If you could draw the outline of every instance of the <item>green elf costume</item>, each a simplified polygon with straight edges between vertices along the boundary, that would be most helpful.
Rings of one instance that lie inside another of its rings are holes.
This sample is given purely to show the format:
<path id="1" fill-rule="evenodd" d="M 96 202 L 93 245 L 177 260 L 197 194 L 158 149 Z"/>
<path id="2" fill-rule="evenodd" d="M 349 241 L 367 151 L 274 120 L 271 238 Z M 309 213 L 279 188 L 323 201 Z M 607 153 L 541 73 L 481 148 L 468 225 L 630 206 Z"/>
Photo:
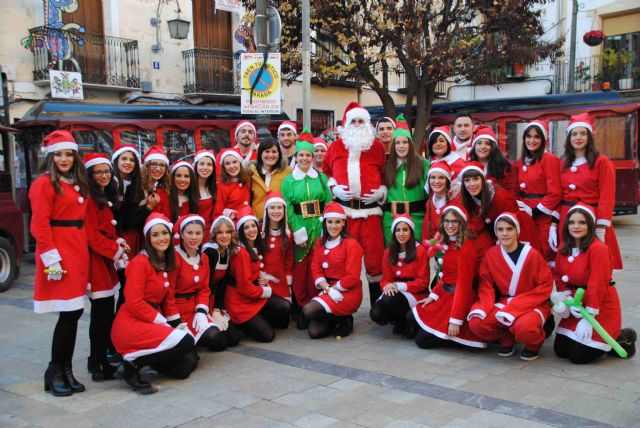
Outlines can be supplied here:
<path id="1" fill-rule="evenodd" d="M 423 170 L 418 184 L 411 188 L 407 188 L 406 181 L 408 173 L 406 162 L 394 156 L 389 156 L 388 162 L 396 161 L 396 175 L 395 184 L 389 186 L 387 200 L 383 217 L 383 230 L 385 242 L 385 247 L 389 246 L 392 236 L 391 225 L 395 214 L 405 214 L 409 213 L 415 224 L 415 237 L 417 242 L 421 242 L 421 229 L 425 214 L 426 201 L 425 190 L 424 188 L 428 178 L 429 161 L 415 154 L 419 158 L 419 162 L 423 165 Z M 393 135 L 391 150 L 395 152 L 395 141 L 397 137 L 404 137 L 408 138 L 410 144 L 413 145 L 413 139 L 403 113 L 396 118 L 396 129 Z"/>

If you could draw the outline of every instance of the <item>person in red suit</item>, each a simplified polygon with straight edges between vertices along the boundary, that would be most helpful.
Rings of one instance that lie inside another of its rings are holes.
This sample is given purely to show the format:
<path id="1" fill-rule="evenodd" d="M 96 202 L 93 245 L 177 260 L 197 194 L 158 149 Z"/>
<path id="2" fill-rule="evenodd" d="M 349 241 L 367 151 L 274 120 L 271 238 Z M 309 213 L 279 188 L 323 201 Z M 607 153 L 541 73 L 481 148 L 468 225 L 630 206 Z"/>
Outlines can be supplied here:
<path id="1" fill-rule="evenodd" d="M 46 156 L 40 167 L 41 175 L 32 183 L 29 193 L 32 213 L 30 230 L 36 241 L 35 262 L 34 313 L 60 312 L 52 340 L 51 360 L 44 376 L 44 390 L 55 396 L 65 396 L 84 391 L 85 387 L 74 377 L 71 364 L 76 340 L 78 321 L 84 309 L 84 298 L 88 281 L 89 263 L 88 247 L 84 222 L 89 191 L 85 167 L 78 152 L 78 146 L 70 132 L 63 130 L 56 130 L 47 135 L 43 141 Z"/>
<path id="2" fill-rule="evenodd" d="M 395 217 L 391 225 L 392 237 L 389 247 L 385 251 L 383 261 L 383 276 L 380 286 L 382 290 L 382 296 L 371 306 L 370 318 L 379 325 L 394 324 L 394 334 L 407 334 L 406 318 L 408 314 L 418 301 L 427 296 L 429 280 L 429 260 L 426 249 L 416 242 L 414 231 L 415 225 L 411 217 L 407 214 L 400 214 Z"/>
<path id="3" fill-rule="evenodd" d="M 554 350 L 557 356 L 568 359 L 574 364 L 587 364 L 608 353 L 617 355 L 612 349 L 574 307 L 568 308 L 564 302 L 565 298 L 573 296 L 578 288 L 584 288 L 585 292 L 582 304 L 611 336 L 628 352 L 629 358 L 635 354 L 636 331 L 629 328 L 621 329 L 621 306 L 616 288 L 612 283 L 611 255 L 608 247 L 595 236 L 597 216 L 591 206 L 579 203 L 569 208 L 563 228 L 563 245 L 556 257 L 555 276 L 558 293 L 551 296 L 554 303 L 553 311 L 562 318 L 555 334 Z"/>
<path id="4" fill-rule="evenodd" d="M 175 285 L 175 252 L 172 243 L 172 225 L 164 215 L 154 212 L 148 218 L 143 229 L 145 240 L 144 250 L 129 263 L 126 269 L 126 274 L 128 281 L 125 292 L 126 300 L 116 315 L 111 334 L 113 344 L 124 359 L 119 373 L 135 392 L 142 394 L 151 394 L 157 392 L 156 388 L 140 377 L 139 369 L 148 365 L 159 372 L 173 378 L 185 380 L 197 366 L 198 358 L 194 346 L 194 339 L 187 328 L 187 324 L 181 322 L 180 314 L 177 308 L 174 295 Z"/>
<path id="5" fill-rule="evenodd" d="M 293 277 L 294 251 L 295 244 L 288 223 L 286 202 L 280 193 L 274 191 L 267 193 L 264 209 L 262 232 L 266 247 L 264 258 L 264 271 L 274 294 L 292 302 L 291 293 L 291 288 Z"/>
<path id="6" fill-rule="evenodd" d="M 331 144 L 324 158 L 323 171 L 329 179 L 328 184 L 335 201 L 343 206 L 348 219 L 347 226 L 349 235 L 359 243 L 364 250 L 365 266 L 368 282 L 370 301 L 375 302 L 380 295 L 381 263 L 384 251 L 384 241 L 382 231 L 382 220 L 383 212 L 381 207 L 385 202 L 388 190 L 384 184 L 385 150 L 383 145 L 375 136 L 368 111 L 354 101 L 345 108 L 341 137 Z"/>
<path id="7" fill-rule="evenodd" d="M 155 145 L 149 148 L 143 157 L 142 176 L 142 185 L 148 197 L 148 202 L 154 204 L 153 212 L 160 213 L 169 213 L 169 193 L 171 185 L 171 178 L 169 170 L 169 160 L 163 149 Z"/>
<path id="8" fill-rule="evenodd" d="M 246 207 L 238 213 L 239 218 L 236 224 L 240 245 L 238 253 L 233 255 L 231 261 L 232 273 L 235 277 L 235 287 L 227 287 L 225 301 L 226 306 L 232 321 L 240 329 L 255 340 L 266 343 L 273 341 L 275 334 L 274 328 L 282 329 L 288 327 L 289 319 L 290 302 L 283 298 L 274 294 L 267 277 L 264 272 L 264 257 L 266 246 L 261 236 L 258 221 L 250 207 Z"/>
<path id="9" fill-rule="evenodd" d="M 422 227 L 422 237 L 423 241 L 432 239 L 439 229 L 440 221 L 442 210 L 450 201 L 450 195 L 452 171 L 448 164 L 444 161 L 439 161 L 432 164 L 428 171 L 428 179 L 425 185 L 425 190 L 429 198 L 426 203 L 425 216 Z"/>
<path id="10" fill-rule="evenodd" d="M 319 295 L 315 297 L 303 307 L 303 315 L 310 320 L 308 329 L 309 335 L 312 339 L 325 337 L 333 333 L 338 337 L 348 336 L 353 330 L 353 314 L 357 311 L 362 301 L 362 286 L 361 277 L 362 271 L 363 249 L 356 240 L 347 235 L 347 216 L 342 206 L 335 202 L 329 202 L 323 212 L 322 222 L 323 231 L 314 248 L 312 267 L 312 273 Z"/>
<path id="11" fill-rule="evenodd" d="M 198 185 L 198 211 L 200 215 L 205 221 L 205 225 L 203 242 L 208 242 L 210 230 L 213 219 L 213 212 L 215 203 L 217 196 L 217 176 L 215 159 L 215 155 L 213 151 L 203 149 L 196 152 L 193 163 Z"/>
<path id="12" fill-rule="evenodd" d="M 443 161 L 447 162 L 452 172 L 451 179 L 457 183 L 460 181 L 458 175 L 466 163 L 465 159 L 459 156 L 454 145 L 453 145 L 448 125 L 434 128 L 429 135 L 428 142 L 428 157 L 432 163 Z"/>
<path id="13" fill-rule="evenodd" d="M 517 171 L 509 160 L 504 156 L 499 147 L 497 139 L 492 128 L 485 125 L 481 125 L 476 128 L 473 137 L 469 161 L 476 161 L 481 163 L 485 168 L 487 182 L 499 186 L 512 193 L 515 197 L 519 196 L 518 192 Z"/>
<path id="14" fill-rule="evenodd" d="M 242 156 L 237 149 L 225 149 L 218 154 L 217 163 L 220 167 L 220 173 L 217 198 L 214 207 L 213 218 L 224 215 L 236 221 L 238 211 L 250 204 L 250 188 L 248 175 L 242 164 L 243 160 Z"/>
<path id="15" fill-rule="evenodd" d="M 439 264 L 438 283 L 427 297 L 419 301 L 412 309 L 413 322 L 417 332 L 414 339 L 418 347 L 425 349 L 448 345 L 452 342 L 476 348 L 486 348 L 486 343 L 472 333 L 466 318 L 470 308 L 476 298 L 473 283 L 477 272 L 478 262 L 478 255 L 467 224 L 467 215 L 464 209 L 455 205 L 448 205 L 443 210 L 437 244 L 443 247 L 444 254 Z"/>
<path id="16" fill-rule="evenodd" d="M 544 325 L 551 312 L 549 301 L 553 286 L 553 276 L 543 256 L 529 244 L 518 241 L 520 226 L 515 213 L 505 212 L 498 216 L 494 224 L 495 233 L 500 242 L 485 253 L 480 269 L 480 280 L 478 288 L 478 300 L 472 307 L 467 317 L 471 331 L 478 337 L 487 342 L 498 341 L 500 345 L 499 356 L 506 357 L 513 355 L 516 342 L 521 342 L 525 345 L 520 354 L 521 359 L 528 361 L 537 359 L 546 336 Z"/>
<path id="17" fill-rule="evenodd" d="M 90 344 L 90 354 L 88 358 L 88 368 L 93 381 L 114 380 L 114 367 L 107 361 L 107 350 L 110 344 L 110 333 L 114 317 L 115 295 L 120 287 L 116 266 L 121 269 L 125 269 L 130 249 L 124 238 L 118 236 L 116 230 L 117 222 L 114 217 L 113 211 L 117 196 L 117 188 L 112 176 L 113 171 L 109 159 L 103 154 L 93 153 L 84 155 L 84 162 L 87 169 L 90 194 L 88 201 L 85 223 L 90 259 L 87 292 L 91 305 L 89 332 Z"/>
<path id="18" fill-rule="evenodd" d="M 560 161 L 556 156 L 546 150 L 549 133 L 547 121 L 534 120 L 524 126 L 522 146 L 522 156 L 516 163 L 516 169 L 518 173 L 518 185 L 520 193 L 517 202 L 520 210 L 529 213 L 533 218 L 541 247 L 546 260 L 551 262 L 554 258 L 554 254 L 549 245 L 549 230 L 551 225 L 553 212 L 557 209 L 562 197 L 562 192 L 560 184 Z"/>
<path id="19" fill-rule="evenodd" d="M 597 151 L 593 135 L 594 131 L 594 126 L 588 113 L 572 116 L 566 129 L 565 154 L 563 159 L 561 175 L 562 198 L 559 215 L 555 214 L 558 224 L 562 226 L 569 208 L 579 202 L 593 206 L 596 211 L 596 236 L 610 248 L 613 257 L 612 262 L 612 269 L 622 269 L 623 265 L 615 231 L 612 224 L 613 211 L 615 206 L 616 184 L 615 169 L 611 160 Z M 549 243 L 552 249 L 556 250 L 558 245 L 557 232 L 558 225 L 554 222 L 551 226 L 549 234 Z"/>
<path id="20" fill-rule="evenodd" d="M 169 210 L 163 214 L 168 217 L 172 222 L 176 222 L 179 217 L 189 214 L 199 214 L 199 204 L 198 185 L 193 167 L 191 164 L 185 161 L 179 161 L 171 166 L 171 181 L 169 199 L 169 204 L 165 206 Z"/>
<path id="21" fill-rule="evenodd" d="M 248 162 L 257 160 L 257 148 L 258 144 L 257 137 L 257 131 L 255 125 L 249 121 L 244 120 L 238 123 L 234 131 L 234 139 L 235 143 L 234 148 L 238 150 L 241 155 L 244 162 L 249 163 Z"/>

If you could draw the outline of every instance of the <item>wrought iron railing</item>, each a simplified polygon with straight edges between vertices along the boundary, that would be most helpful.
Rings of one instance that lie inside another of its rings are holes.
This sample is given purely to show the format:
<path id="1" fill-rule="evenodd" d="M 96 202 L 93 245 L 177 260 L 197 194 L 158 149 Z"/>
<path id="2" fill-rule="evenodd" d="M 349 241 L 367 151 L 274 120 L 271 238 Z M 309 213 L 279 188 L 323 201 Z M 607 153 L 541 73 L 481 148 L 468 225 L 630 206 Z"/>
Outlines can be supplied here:
<path id="1" fill-rule="evenodd" d="M 584 92 L 602 89 L 601 84 L 604 82 L 610 82 L 611 89 L 620 90 L 637 89 L 640 85 L 640 76 L 638 72 L 640 68 L 640 60 L 635 59 L 631 62 L 621 67 L 607 67 L 600 55 L 590 56 L 592 57 L 581 58 L 577 58 L 575 62 L 575 68 L 573 71 L 569 69 L 568 60 L 560 61 L 552 66 L 548 64 L 541 64 L 550 68 L 555 81 L 554 90 L 555 93 L 570 92 L 569 81 L 570 72 L 574 73 L 574 84 L 573 91 Z"/>
<path id="2" fill-rule="evenodd" d="M 235 60 L 233 52 L 210 49 L 195 48 L 182 52 L 185 63 L 185 79 L 184 94 L 203 93 L 208 93 L 227 94 L 231 95 L 240 93 L 239 70 L 239 60 Z"/>
<path id="3" fill-rule="evenodd" d="M 81 72 L 83 83 L 98 84 L 134 88 L 140 88 L 140 74 L 138 42 L 134 40 L 92 33 L 80 33 L 76 31 L 67 31 L 49 27 L 44 26 L 30 29 L 30 42 L 29 47 L 34 56 L 34 66 L 33 75 L 34 81 L 49 80 L 49 69 Z"/>

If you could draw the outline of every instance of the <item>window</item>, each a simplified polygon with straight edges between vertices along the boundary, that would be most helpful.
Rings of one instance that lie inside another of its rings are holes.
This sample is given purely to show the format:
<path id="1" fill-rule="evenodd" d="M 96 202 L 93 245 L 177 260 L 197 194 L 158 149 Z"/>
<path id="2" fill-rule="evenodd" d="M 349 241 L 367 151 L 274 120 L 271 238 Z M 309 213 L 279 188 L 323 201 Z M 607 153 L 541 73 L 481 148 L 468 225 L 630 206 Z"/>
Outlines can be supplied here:
<path id="1" fill-rule="evenodd" d="M 314 136 L 317 136 L 321 134 L 326 130 L 334 126 L 334 112 L 327 110 L 311 110 L 311 131 Z M 296 119 L 299 123 L 303 121 L 303 109 L 297 109 L 296 114 Z"/>
<path id="2" fill-rule="evenodd" d="M 597 150 L 611 159 L 628 159 L 627 152 L 630 147 L 631 136 L 629 132 L 626 132 L 626 117 L 622 114 L 613 116 L 597 117 L 595 123 L 596 131 L 594 137 Z M 633 115 L 628 115 L 630 120 L 633 121 Z"/>
<path id="3" fill-rule="evenodd" d="M 171 164 L 179 160 L 191 160 L 196 151 L 194 135 L 192 131 L 179 129 L 166 129 L 162 132 L 164 147 Z"/>
<path id="4" fill-rule="evenodd" d="M 196 130 L 200 139 L 200 145 L 202 149 L 213 150 L 217 155 L 223 148 L 227 148 L 231 146 L 230 134 L 228 130 L 222 129 L 203 129 L 201 130 Z"/>
<path id="5" fill-rule="evenodd" d="M 144 156 L 149 147 L 156 144 L 156 136 L 154 132 L 149 130 L 127 129 L 122 129 L 124 130 L 114 131 L 119 133 L 120 144 L 130 144 L 136 146 L 141 156 Z"/>
<path id="6" fill-rule="evenodd" d="M 73 130 L 71 131 L 78 145 L 81 154 L 88 153 L 106 153 L 110 156 L 113 151 L 113 140 L 112 133 L 107 130 L 93 130 L 87 129 L 85 130 Z"/>

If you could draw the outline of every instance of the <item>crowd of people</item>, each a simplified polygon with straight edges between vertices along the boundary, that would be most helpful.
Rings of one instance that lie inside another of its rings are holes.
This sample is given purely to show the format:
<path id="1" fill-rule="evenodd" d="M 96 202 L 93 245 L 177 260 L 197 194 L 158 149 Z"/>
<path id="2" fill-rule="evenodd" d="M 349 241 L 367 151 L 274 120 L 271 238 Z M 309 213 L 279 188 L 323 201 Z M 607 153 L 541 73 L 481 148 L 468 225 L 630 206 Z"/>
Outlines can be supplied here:
<path id="1" fill-rule="evenodd" d="M 501 357 L 511 356 L 521 342 L 520 359 L 536 360 L 543 344 L 555 328 L 554 354 L 580 365 L 613 353 L 612 340 L 631 356 L 635 354 L 636 331 L 621 326 L 621 306 L 611 271 L 623 267 L 612 221 L 616 179 L 612 162 L 596 150 L 593 123 L 587 114 L 572 117 L 567 128 L 563 160 L 550 153 L 548 123 L 534 120 L 526 125 L 520 142 L 522 155 L 514 164 L 504 157 L 492 127 L 475 124 L 469 115 L 459 114 L 452 126 L 434 127 L 426 141 L 426 153 L 419 153 L 404 117 L 380 119 L 374 128 L 367 110 L 352 102 L 345 108 L 340 137 L 330 145 L 290 122 L 281 123 L 277 137 L 258 142 L 254 124 L 244 120 L 234 129 L 235 146 L 218 152 L 200 150 L 191 158 L 171 163 L 162 148 L 153 145 L 142 157 L 134 145 L 115 147 L 112 156 L 94 152 L 81 157 L 71 132 L 57 129 L 44 138 L 45 159 L 29 193 L 32 210 L 31 232 L 37 241 L 34 312 L 60 312 L 52 338 L 51 360 L 44 376 L 44 389 L 56 396 L 66 396 L 86 390 L 74 375 L 72 364 L 78 324 L 88 294 L 91 306 L 87 368 L 95 382 L 122 377 L 138 394 L 150 394 L 157 390 L 139 374 L 145 365 L 168 377 L 186 379 L 198 365 L 198 350 L 223 351 L 246 337 L 270 343 L 278 330 L 288 328 L 291 320 L 312 338 L 351 335 L 354 315 L 363 301 L 364 277 L 371 304 L 370 317 L 377 325 L 392 324 L 394 333 L 412 339 L 421 349 L 446 346 L 483 348 L 496 341 Z M 584 291 L 583 308 L 571 303 L 578 290 Z M 611 337 L 602 337 L 594 327 L 594 318 Z M 554 314 L 561 320 L 556 330 Z"/>

